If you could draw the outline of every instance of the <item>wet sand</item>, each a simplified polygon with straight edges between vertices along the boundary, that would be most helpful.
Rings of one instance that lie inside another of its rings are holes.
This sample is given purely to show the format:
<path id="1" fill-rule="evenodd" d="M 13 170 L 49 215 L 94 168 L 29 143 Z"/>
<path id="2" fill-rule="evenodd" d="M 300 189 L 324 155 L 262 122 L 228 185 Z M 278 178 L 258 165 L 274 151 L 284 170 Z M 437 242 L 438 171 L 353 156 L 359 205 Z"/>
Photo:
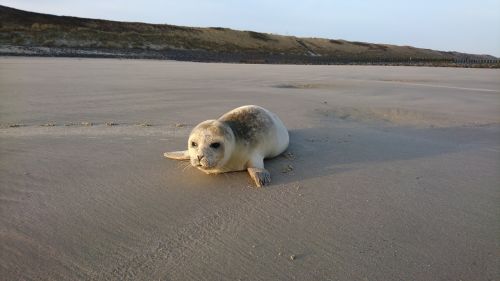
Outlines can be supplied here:
<path id="1" fill-rule="evenodd" d="M 0 58 L 0 273 L 3 280 L 495 280 L 499 279 L 500 148 L 500 70 L 403 67 L 246 65 L 136 60 L 39 58 L 5 58 Z M 272 175 L 272 185 L 258 190 L 245 172 L 209 176 L 183 164 L 162 157 L 164 151 L 184 149 L 190 129 L 200 121 L 216 118 L 230 109 L 247 104 L 259 104 L 278 114 L 290 130 L 291 143 L 287 154 L 265 162 Z"/>

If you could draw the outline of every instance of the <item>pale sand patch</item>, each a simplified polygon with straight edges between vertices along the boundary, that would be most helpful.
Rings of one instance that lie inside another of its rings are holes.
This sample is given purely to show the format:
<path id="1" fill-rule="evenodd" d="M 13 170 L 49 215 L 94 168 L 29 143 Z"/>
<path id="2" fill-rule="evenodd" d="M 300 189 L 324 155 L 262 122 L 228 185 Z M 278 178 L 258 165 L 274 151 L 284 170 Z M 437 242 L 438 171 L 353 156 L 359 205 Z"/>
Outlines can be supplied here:
<path id="1" fill-rule="evenodd" d="M 341 107 L 333 107 L 331 108 L 315 109 L 316 113 L 326 118 L 338 119 L 369 123 L 378 122 L 383 122 L 392 125 L 397 125 L 425 127 L 455 127 L 462 126 L 466 127 L 479 126 L 484 126 L 500 124 L 500 120 L 494 117 L 489 120 L 474 121 L 469 119 L 465 116 L 456 115 L 452 113 L 426 111 L 422 110 L 419 111 L 401 108 L 385 108 Z"/>

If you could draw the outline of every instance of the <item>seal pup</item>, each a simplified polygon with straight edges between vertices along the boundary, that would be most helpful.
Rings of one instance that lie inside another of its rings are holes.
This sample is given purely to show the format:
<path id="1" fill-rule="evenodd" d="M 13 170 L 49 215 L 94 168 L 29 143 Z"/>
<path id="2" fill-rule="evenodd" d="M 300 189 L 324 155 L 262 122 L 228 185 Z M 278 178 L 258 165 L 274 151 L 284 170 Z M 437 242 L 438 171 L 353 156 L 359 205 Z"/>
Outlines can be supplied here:
<path id="1" fill-rule="evenodd" d="M 277 115 L 262 107 L 254 105 L 246 105 L 232 110 L 223 115 L 219 119 L 203 121 L 192 130 L 188 139 L 188 149 L 183 151 L 165 152 L 164 157 L 179 160 L 190 160 L 191 165 L 208 174 L 213 174 L 246 170 L 258 187 L 269 184 L 271 180 L 270 172 L 265 169 L 263 160 L 277 156 L 287 149 L 289 142 L 289 136 L 288 131 Z"/>

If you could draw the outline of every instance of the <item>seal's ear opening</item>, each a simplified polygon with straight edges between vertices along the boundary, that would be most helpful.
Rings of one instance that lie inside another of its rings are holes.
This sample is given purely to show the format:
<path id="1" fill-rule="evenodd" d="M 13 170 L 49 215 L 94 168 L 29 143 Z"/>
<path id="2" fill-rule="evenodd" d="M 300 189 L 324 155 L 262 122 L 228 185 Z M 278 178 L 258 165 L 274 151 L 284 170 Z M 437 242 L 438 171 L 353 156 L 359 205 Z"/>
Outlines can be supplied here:
<path id="1" fill-rule="evenodd" d="M 164 157 L 177 160 L 189 160 L 190 158 L 188 150 L 184 150 L 186 151 L 180 151 L 166 152 L 164 153 Z"/>

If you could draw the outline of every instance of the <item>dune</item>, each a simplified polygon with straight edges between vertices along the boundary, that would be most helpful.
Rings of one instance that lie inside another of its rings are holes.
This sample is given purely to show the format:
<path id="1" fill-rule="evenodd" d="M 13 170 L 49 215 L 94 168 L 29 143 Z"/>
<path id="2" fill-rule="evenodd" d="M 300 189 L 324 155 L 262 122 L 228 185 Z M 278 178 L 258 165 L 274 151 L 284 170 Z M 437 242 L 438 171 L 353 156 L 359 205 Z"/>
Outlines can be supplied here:
<path id="1" fill-rule="evenodd" d="M 311 66 L 212 64 L 168 61 L 52 58 L 4 58 L 0 59 L 0 276 L 5 280 L 495 280 L 500 275 L 498 253 L 500 158 L 500 83 L 498 70 L 367 66 Z M 216 118 L 231 109 L 246 104 L 261 105 L 278 114 L 290 131 L 290 146 L 286 153 L 265 162 L 272 175 L 272 185 L 256 189 L 246 172 L 208 176 L 185 164 L 163 158 L 163 152 L 184 149 L 190 130 L 200 121 Z"/>

